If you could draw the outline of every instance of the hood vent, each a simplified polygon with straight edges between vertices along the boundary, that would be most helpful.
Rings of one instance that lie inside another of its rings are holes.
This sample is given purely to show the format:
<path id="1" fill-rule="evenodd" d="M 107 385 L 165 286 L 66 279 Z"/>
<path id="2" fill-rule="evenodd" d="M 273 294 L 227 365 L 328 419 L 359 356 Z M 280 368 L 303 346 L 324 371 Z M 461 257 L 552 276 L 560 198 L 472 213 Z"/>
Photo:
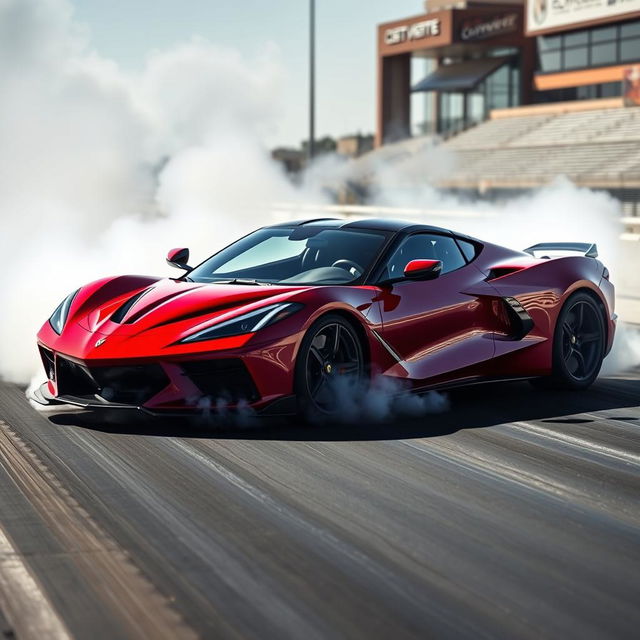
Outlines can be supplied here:
<path id="1" fill-rule="evenodd" d="M 195 311 L 175 316 L 164 321 L 153 325 L 154 328 L 171 324 L 190 319 L 195 319 L 204 316 L 236 308 L 266 299 L 267 296 L 261 295 L 260 296 L 246 297 L 240 301 L 236 299 L 213 306 L 195 310 Z"/>
<path id="2" fill-rule="evenodd" d="M 122 323 L 124 319 L 129 311 L 133 306 L 149 289 L 144 289 L 144 290 L 133 296 L 124 303 L 113 313 L 111 317 L 111 321 L 117 323 Z"/>

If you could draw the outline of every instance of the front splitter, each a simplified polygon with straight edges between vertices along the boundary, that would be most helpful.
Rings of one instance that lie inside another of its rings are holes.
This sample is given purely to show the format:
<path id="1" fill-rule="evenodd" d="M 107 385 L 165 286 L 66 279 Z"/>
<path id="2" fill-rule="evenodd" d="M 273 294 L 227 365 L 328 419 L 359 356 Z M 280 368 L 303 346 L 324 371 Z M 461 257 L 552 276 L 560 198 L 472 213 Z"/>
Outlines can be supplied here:
<path id="1" fill-rule="evenodd" d="M 67 395 L 63 396 L 54 396 L 49 392 L 47 383 L 44 383 L 27 394 L 27 398 L 39 407 L 68 407 L 89 410 L 135 411 L 154 417 L 198 417 L 204 415 L 221 415 L 225 413 L 233 415 L 239 412 L 236 406 L 225 406 L 221 411 L 213 407 L 205 409 L 200 408 L 155 410 L 139 405 L 126 404 L 109 402 L 98 396 L 91 398 Z M 256 415 L 273 417 L 294 415 L 297 411 L 297 401 L 295 396 L 291 395 L 280 398 L 257 410 L 251 407 Z"/>

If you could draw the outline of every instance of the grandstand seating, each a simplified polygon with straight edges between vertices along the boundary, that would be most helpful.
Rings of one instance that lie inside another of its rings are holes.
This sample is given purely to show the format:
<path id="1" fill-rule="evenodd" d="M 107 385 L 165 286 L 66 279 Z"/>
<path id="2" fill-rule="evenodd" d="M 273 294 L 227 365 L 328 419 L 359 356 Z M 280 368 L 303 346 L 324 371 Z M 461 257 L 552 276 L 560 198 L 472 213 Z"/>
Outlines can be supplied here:
<path id="1" fill-rule="evenodd" d="M 640 108 L 619 108 L 613 108 L 551 113 L 547 110 L 543 113 L 529 113 L 521 115 L 515 110 L 507 117 L 493 118 L 442 143 L 443 148 L 453 151 L 456 159 L 455 168 L 438 183 L 442 186 L 473 187 L 478 185 L 508 187 L 527 187 L 545 183 L 559 175 L 565 175 L 580 184 L 593 187 L 640 186 Z"/>
<path id="2" fill-rule="evenodd" d="M 430 136 L 413 138 L 384 146 L 357 159 L 351 167 L 351 183 L 366 192 L 367 186 L 382 181 L 390 188 L 396 187 L 404 189 L 421 188 L 426 183 L 442 188 L 484 193 L 494 189 L 501 193 L 512 192 L 544 185 L 563 175 L 578 185 L 608 191 L 620 200 L 626 215 L 640 215 L 640 107 L 623 107 L 620 100 L 618 105 L 604 104 L 592 103 L 531 106 L 500 111 L 484 122 L 445 140 Z"/>

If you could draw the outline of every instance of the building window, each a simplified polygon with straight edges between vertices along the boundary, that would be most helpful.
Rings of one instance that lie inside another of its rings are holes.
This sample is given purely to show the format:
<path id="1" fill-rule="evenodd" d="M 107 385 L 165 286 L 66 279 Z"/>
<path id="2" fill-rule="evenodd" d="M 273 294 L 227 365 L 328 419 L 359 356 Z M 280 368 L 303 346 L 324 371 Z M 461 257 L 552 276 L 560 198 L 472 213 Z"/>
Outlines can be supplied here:
<path id="1" fill-rule="evenodd" d="M 623 38 L 632 37 L 636 37 L 640 36 L 640 21 L 635 21 L 620 25 L 621 37 Z"/>
<path id="2" fill-rule="evenodd" d="M 616 25 L 611 27 L 607 27 L 597 28 L 591 30 L 591 42 L 594 43 L 598 42 L 615 41 L 617 37 L 617 29 Z"/>
<path id="3" fill-rule="evenodd" d="M 538 57 L 538 70 L 545 73 L 579 69 L 623 63 L 640 61 L 640 20 L 617 25 L 569 32 L 559 35 L 537 37 Z"/>
<path id="4" fill-rule="evenodd" d="M 589 64 L 589 52 L 587 47 L 578 47 L 576 48 L 569 48 L 565 49 L 564 54 L 563 65 L 565 69 L 577 69 L 587 67 Z"/>
<path id="5" fill-rule="evenodd" d="M 536 92 L 535 97 L 535 102 L 540 103 L 561 102 L 577 100 L 616 97 L 622 96 L 622 82 L 610 82 L 597 84 L 543 91 Z"/>
<path id="6" fill-rule="evenodd" d="M 640 59 L 640 38 L 635 38 L 631 39 L 625 39 L 620 42 L 620 60 L 623 62 L 632 62 Z"/>
<path id="7" fill-rule="evenodd" d="M 471 90 L 456 92 L 438 92 L 438 132 L 444 134 L 454 133 L 467 127 L 471 124 L 483 121 L 492 109 L 513 107 L 520 104 L 520 60 L 518 56 L 512 56 L 511 60 L 506 61 Z"/>
<path id="8" fill-rule="evenodd" d="M 614 42 L 604 42 L 602 43 L 593 44 L 591 48 L 591 64 L 597 66 L 616 63 L 617 59 L 617 44 Z"/>
<path id="9" fill-rule="evenodd" d="M 562 68 L 562 58 L 560 49 L 555 51 L 548 51 L 540 53 L 540 65 L 542 70 L 547 72 L 556 71 L 560 71 Z"/>

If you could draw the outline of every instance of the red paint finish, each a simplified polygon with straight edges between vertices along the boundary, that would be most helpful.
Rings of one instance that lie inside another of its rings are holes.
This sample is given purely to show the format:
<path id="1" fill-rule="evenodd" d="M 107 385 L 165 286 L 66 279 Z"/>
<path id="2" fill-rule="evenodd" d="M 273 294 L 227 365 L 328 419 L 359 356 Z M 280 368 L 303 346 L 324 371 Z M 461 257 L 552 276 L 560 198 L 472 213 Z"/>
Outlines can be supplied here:
<path id="1" fill-rule="evenodd" d="M 496 319 L 491 312 L 490 301 L 495 292 L 491 286 L 483 281 L 474 264 L 462 268 L 429 281 L 402 281 L 382 290 L 380 300 L 382 323 L 382 336 L 402 359 L 401 365 L 391 369 L 390 374 L 408 378 L 417 386 L 424 384 L 430 377 L 439 376 L 492 358 L 494 351 L 493 333 L 497 325 Z M 464 293 L 468 286 L 474 286 L 477 290 L 472 294 Z"/>
<path id="2" fill-rule="evenodd" d="M 435 279 L 409 279 L 415 274 L 443 264 L 438 260 L 411 260 L 405 269 L 406 279 L 378 285 L 372 280 L 357 286 L 272 286 L 192 283 L 183 279 L 161 279 L 145 276 L 123 276 L 95 281 L 80 289 L 73 301 L 61 336 L 46 321 L 38 334 L 38 343 L 55 362 L 56 377 L 48 382 L 49 393 L 57 396 L 57 377 L 63 358 L 84 367 L 136 367 L 157 364 L 166 377 L 166 384 L 141 404 L 152 411 L 201 409 L 204 395 L 184 367 L 191 361 L 236 359 L 244 365 L 258 396 L 251 402 L 257 411 L 293 394 L 296 360 L 302 339 L 312 323 L 326 313 L 340 313 L 358 327 L 373 372 L 406 380 L 416 389 L 493 377 L 541 376 L 550 372 L 552 339 L 560 309 L 569 296 L 578 289 L 587 289 L 601 302 L 607 321 L 607 351 L 611 348 L 615 330 L 614 287 L 604 275 L 604 267 L 597 259 L 575 256 L 542 260 L 485 242 L 473 262 L 447 273 L 446 268 Z M 182 342 L 186 337 L 275 303 L 297 303 L 301 307 L 285 319 L 257 331 L 194 342 Z M 514 340 L 514 322 L 504 298 L 516 299 L 533 320 L 533 328 L 523 337 Z M 506 273 L 492 280 L 491 274 L 502 269 Z"/>

